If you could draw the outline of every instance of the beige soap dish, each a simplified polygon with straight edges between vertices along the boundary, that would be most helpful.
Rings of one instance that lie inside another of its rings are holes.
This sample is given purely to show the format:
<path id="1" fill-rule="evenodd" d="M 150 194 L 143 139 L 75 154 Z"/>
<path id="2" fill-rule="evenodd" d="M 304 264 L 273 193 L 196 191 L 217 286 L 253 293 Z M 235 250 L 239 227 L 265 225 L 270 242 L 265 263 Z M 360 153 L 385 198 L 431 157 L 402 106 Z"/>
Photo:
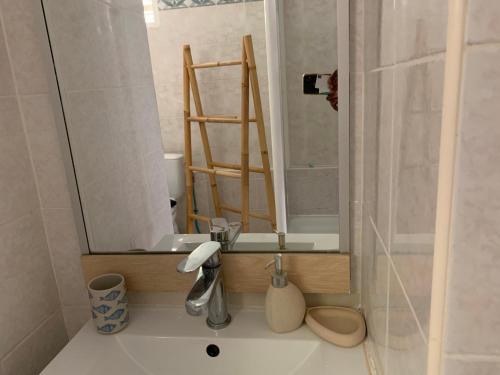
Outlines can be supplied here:
<path id="1" fill-rule="evenodd" d="M 364 340 L 366 333 L 366 326 L 364 318 L 361 313 L 354 309 L 342 307 L 325 306 L 323 307 L 312 307 L 307 310 L 305 321 L 311 330 L 320 337 L 329 342 L 342 347 L 353 347 L 358 345 Z"/>

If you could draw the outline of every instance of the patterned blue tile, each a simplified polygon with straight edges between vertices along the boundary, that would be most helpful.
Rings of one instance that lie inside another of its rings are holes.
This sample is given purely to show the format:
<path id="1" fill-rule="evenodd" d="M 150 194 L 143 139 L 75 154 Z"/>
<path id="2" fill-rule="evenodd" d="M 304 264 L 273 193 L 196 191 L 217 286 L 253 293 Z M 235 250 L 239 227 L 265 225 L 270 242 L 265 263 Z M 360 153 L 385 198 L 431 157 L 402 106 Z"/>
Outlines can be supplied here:
<path id="1" fill-rule="evenodd" d="M 191 7 L 209 6 L 215 5 L 215 3 L 211 0 L 191 0 Z"/>
<path id="2" fill-rule="evenodd" d="M 247 2 L 264 1 L 262 0 L 158 0 L 158 4 L 159 10 L 165 10 L 185 8 L 198 7 L 218 5 L 233 4 Z"/>
<path id="3" fill-rule="evenodd" d="M 160 10 L 164 10 L 181 8 L 185 8 L 187 7 L 186 2 L 186 0 L 158 0 L 159 11 Z"/>

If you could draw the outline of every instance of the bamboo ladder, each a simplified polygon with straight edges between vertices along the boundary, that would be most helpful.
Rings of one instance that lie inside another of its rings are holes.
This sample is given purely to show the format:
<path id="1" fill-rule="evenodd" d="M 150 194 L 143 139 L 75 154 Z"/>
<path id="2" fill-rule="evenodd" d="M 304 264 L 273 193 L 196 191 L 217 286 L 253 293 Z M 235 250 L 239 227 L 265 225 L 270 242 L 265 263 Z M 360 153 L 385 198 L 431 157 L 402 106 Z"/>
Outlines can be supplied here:
<path id="1" fill-rule="evenodd" d="M 265 131 L 259 85 L 257 74 L 252 40 L 251 35 L 245 35 L 242 40 L 242 60 L 235 60 L 194 64 L 189 44 L 183 47 L 183 71 L 185 162 L 187 225 L 187 233 L 193 233 L 195 220 L 208 222 L 210 218 L 206 216 L 195 214 L 193 210 L 193 173 L 208 173 L 216 216 L 221 217 L 223 211 L 241 213 L 242 232 L 248 232 L 250 217 L 269 221 L 273 230 L 276 230 L 276 216 L 275 201 Z M 241 117 L 224 115 L 210 116 L 204 114 L 198 85 L 195 72 L 196 69 L 241 65 Z M 240 164 L 213 161 L 206 125 L 210 123 L 219 123 L 231 125 L 241 124 L 241 159 Z M 265 182 L 268 208 L 267 214 L 253 213 L 249 210 L 249 172 L 263 174 Z M 221 202 L 217 186 L 216 176 L 220 176 L 241 179 L 241 208 L 230 206 Z M 192 135 L 191 126 L 192 122 L 198 122 L 207 167 L 192 166 Z M 249 123 L 256 123 L 262 163 L 262 167 L 249 165 Z M 250 86 L 255 110 L 255 118 L 249 118 L 249 102 Z M 191 115 L 191 90 L 192 92 L 196 116 Z"/>

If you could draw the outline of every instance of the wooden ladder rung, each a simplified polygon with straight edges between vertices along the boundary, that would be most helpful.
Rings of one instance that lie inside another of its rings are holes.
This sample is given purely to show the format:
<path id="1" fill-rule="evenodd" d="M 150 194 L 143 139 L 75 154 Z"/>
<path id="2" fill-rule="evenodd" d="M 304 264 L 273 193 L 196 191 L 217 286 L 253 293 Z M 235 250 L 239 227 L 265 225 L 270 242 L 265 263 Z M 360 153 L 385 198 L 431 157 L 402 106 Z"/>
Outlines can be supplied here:
<path id="1" fill-rule="evenodd" d="M 239 60 L 218 61 L 194 64 L 192 57 L 190 45 L 183 45 L 183 83 L 185 150 L 186 164 L 185 168 L 187 195 L 186 193 L 187 229 L 188 233 L 193 233 L 195 220 L 209 222 L 210 217 L 195 214 L 193 207 L 193 173 L 204 173 L 208 175 L 216 217 L 222 217 L 222 210 L 241 214 L 242 232 L 249 232 L 249 217 L 269 221 L 273 230 L 276 230 L 276 217 L 274 192 L 265 132 L 264 118 L 251 35 L 245 35 L 242 40 L 242 54 Z M 195 69 L 214 68 L 239 65 L 241 69 L 241 92 L 240 113 L 236 115 L 213 114 L 209 115 L 204 114 Z M 241 129 L 240 143 L 241 147 L 241 160 L 239 164 L 213 161 L 207 131 L 206 123 L 235 124 L 240 125 Z M 266 213 L 249 212 L 249 198 L 250 172 L 263 174 L 263 179 L 265 183 L 268 209 Z M 221 204 L 217 183 L 217 176 L 236 178 L 240 179 L 241 191 L 241 208 Z M 205 167 L 193 166 L 192 153 L 192 124 L 198 122 L 206 163 Z M 250 123 L 255 123 L 262 162 L 261 166 L 249 165 L 249 155 Z M 250 118 L 249 108 L 251 92 L 254 111 L 253 118 Z M 196 112 L 191 113 L 191 92 Z"/>
<path id="2" fill-rule="evenodd" d="M 237 164 L 220 162 L 212 162 L 211 165 L 215 167 L 237 170 L 241 170 L 241 165 Z M 255 166 L 249 166 L 249 171 L 255 173 L 265 173 L 264 168 Z"/>
<path id="3" fill-rule="evenodd" d="M 217 169 L 200 167 L 193 166 L 189 166 L 189 169 L 193 172 L 204 173 L 218 176 L 222 176 L 234 178 L 241 178 L 241 173 L 239 172 L 233 171 L 229 171 Z"/>
<path id="4" fill-rule="evenodd" d="M 194 69 L 210 68 L 219 67 L 241 65 L 243 61 L 239 60 L 231 60 L 227 61 L 223 61 L 211 62 L 196 64 L 192 64 L 190 68 Z"/>
<path id="5" fill-rule="evenodd" d="M 201 116 L 191 116 L 187 119 L 192 122 L 214 123 L 217 123 L 241 124 L 241 119 L 235 116 Z M 256 118 L 251 118 L 250 117 L 249 122 L 256 122 Z"/>
<path id="6" fill-rule="evenodd" d="M 189 214 L 190 218 L 195 220 L 199 220 L 207 222 L 210 222 L 210 217 L 204 216 L 203 215 Z"/>
<path id="7" fill-rule="evenodd" d="M 268 221 L 271 221 L 271 217 L 267 214 L 262 214 L 249 212 L 248 216 L 255 218 Z M 241 215 L 241 209 L 234 207 L 226 205 L 222 205 L 219 207 L 223 210 L 235 213 L 240 213 Z"/>

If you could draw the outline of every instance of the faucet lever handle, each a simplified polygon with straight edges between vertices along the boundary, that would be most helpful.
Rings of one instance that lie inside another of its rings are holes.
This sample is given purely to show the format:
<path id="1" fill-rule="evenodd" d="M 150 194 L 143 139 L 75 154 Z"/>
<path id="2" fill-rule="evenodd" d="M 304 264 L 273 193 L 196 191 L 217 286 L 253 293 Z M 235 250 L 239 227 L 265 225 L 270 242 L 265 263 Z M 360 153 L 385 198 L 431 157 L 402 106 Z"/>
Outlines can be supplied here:
<path id="1" fill-rule="evenodd" d="M 177 267 L 177 271 L 181 273 L 186 273 L 195 271 L 206 263 L 210 261 L 209 266 L 215 267 L 220 264 L 220 254 L 216 254 L 220 251 L 221 247 L 220 242 L 209 241 L 201 244 L 179 263 Z M 210 260 L 215 254 L 217 258 L 212 261 Z"/>

